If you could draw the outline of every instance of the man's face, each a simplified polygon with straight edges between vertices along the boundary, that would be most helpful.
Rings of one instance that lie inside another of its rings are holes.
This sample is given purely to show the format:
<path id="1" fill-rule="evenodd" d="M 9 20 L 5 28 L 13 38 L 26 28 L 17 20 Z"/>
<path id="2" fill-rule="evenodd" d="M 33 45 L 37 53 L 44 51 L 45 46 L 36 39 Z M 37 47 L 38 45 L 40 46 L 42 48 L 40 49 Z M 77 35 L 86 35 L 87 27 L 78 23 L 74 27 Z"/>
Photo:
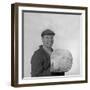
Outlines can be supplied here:
<path id="1" fill-rule="evenodd" d="M 54 39 L 53 41 L 53 35 L 44 35 L 42 38 L 43 45 L 48 48 L 51 48 L 53 44 Z"/>

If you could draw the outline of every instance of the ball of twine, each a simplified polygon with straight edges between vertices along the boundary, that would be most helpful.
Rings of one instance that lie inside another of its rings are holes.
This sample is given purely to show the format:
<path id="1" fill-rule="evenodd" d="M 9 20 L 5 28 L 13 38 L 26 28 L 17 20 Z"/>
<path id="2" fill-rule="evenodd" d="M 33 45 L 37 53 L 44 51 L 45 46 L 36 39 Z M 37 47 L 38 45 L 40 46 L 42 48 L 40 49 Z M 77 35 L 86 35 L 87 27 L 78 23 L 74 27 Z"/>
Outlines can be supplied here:
<path id="1" fill-rule="evenodd" d="M 71 69 L 72 65 L 73 58 L 71 52 L 69 50 L 61 49 L 57 49 L 53 51 L 50 58 L 51 62 L 51 71 L 56 72 L 67 72 Z"/>

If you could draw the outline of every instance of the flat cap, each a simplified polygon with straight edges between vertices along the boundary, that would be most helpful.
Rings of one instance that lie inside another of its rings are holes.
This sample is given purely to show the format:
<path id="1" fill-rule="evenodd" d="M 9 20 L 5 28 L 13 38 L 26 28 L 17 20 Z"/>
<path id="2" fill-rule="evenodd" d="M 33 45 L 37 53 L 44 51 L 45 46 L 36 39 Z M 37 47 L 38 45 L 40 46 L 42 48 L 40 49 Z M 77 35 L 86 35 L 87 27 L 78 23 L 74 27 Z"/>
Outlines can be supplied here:
<path id="1" fill-rule="evenodd" d="M 42 38 L 44 35 L 54 35 L 56 34 L 52 31 L 53 30 L 47 29 L 45 30 L 41 33 Z"/>

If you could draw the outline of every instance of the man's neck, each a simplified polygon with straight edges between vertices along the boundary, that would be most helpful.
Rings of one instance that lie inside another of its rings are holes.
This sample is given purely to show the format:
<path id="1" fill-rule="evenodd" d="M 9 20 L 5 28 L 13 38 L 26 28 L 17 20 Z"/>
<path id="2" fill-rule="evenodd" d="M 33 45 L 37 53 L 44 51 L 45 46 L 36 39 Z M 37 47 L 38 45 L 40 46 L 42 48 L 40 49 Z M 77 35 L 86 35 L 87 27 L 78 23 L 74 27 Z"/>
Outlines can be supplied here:
<path id="1" fill-rule="evenodd" d="M 52 49 L 48 47 L 44 46 L 43 45 L 43 48 L 50 56 L 52 52 Z"/>

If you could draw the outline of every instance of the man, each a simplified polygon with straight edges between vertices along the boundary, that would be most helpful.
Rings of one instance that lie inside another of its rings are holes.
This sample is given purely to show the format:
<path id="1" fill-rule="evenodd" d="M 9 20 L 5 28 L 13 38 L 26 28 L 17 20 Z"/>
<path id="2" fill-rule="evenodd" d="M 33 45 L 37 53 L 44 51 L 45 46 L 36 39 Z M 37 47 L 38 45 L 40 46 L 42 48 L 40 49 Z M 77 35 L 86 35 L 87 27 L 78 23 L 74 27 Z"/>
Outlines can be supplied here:
<path id="1" fill-rule="evenodd" d="M 44 31 L 43 31 L 41 35 L 42 39 L 43 45 L 41 45 L 39 49 L 36 51 L 35 52 L 32 57 L 31 62 L 31 75 L 32 77 L 45 76 L 53 76 L 51 75 L 55 76 L 53 75 L 58 75 L 58 73 L 50 72 L 50 66 L 51 68 L 50 61 L 50 56 L 53 50 L 52 47 L 54 41 L 53 38 L 55 34 L 54 32 L 49 29 L 48 29 Z M 64 72 L 60 73 L 62 74 L 59 73 L 59 75 L 64 75 Z"/>

